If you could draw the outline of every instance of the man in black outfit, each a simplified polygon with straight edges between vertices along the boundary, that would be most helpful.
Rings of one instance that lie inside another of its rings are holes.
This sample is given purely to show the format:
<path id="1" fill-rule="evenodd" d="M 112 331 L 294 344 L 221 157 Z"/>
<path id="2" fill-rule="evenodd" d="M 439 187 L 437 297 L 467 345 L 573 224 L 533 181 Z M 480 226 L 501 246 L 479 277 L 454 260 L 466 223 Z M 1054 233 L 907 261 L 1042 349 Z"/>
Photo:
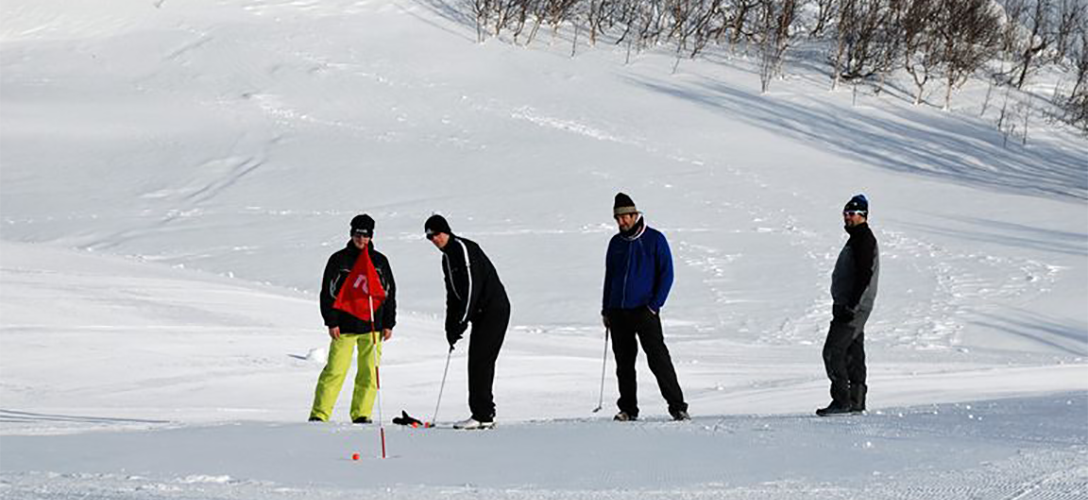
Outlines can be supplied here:
<path id="1" fill-rule="evenodd" d="M 451 352 L 471 321 L 472 327 L 468 358 L 470 418 L 453 425 L 455 429 L 483 429 L 494 427 L 495 408 L 493 397 L 493 385 L 496 361 L 504 339 L 510 316 L 510 304 L 503 285 L 492 263 L 476 243 L 453 234 L 445 217 L 435 214 L 425 222 L 426 237 L 443 253 L 443 269 L 447 294 L 445 330 Z"/>
<path id="2" fill-rule="evenodd" d="M 864 345 L 864 326 L 874 306 L 879 274 L 879 251 L 875 237 L 867 224 L 869 203 L 865 196 L 860 194 L 853 197 L 844 207 L 843 214 L 845 229 L 850 236 L 837 259 L 832 278 L 833 316 L 823 349 L 823 356 L 826 372 L 831 382 L 831 392 L 832 401 L 827 407 L 816 410 L 818 416 L 864 412 L 867 389 Z"/>

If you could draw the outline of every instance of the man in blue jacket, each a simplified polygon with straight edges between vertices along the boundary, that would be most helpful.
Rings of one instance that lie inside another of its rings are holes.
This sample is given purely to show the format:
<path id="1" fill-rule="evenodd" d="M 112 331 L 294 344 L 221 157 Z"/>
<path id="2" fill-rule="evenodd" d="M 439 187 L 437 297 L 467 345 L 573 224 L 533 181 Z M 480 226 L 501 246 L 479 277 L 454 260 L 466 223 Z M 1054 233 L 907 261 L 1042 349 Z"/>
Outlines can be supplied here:
<path id="1" fill-rule="evenodd" d="M 639 412 L 637 401 L 636 363 L 639 341 L 646 353 L 649 366 L 656 378 L 662 395 L 667 402 L 669 412 L 674 420 L 686 420 L 690 418 L 668 349 L 665 344 L 659 314 L 666 300 L 673 281 L 673 271 L 671 255 L 665 236 L 660 232 L 645 225 L 644 219 L 629 196 L 619 192 L 615 197 L 614 216 L 620 232 L 611 238 L 607 251 L 602 314 L 605 327 L 610 329 L 617 366 L 616 370 L 620 396 L 617 402 L 620 411 L 613 419 L 619 421 L 637 420 Z"/>

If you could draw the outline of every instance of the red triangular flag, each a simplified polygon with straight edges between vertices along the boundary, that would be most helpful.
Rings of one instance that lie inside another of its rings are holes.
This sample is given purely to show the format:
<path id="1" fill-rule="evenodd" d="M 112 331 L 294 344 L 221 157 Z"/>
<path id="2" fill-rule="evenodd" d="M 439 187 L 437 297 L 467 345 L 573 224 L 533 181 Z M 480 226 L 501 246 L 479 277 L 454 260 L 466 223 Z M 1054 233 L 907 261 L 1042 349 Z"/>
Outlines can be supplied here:
<path id="1" fill-rule="evenodd" d="M 383 288 L 375 268 L 372 263 L 367 250 L 362 250 L 332 306 L 365 321 L 372 321 L 371 312 L 379 309 L 386 296 L 386 292 Z"/>

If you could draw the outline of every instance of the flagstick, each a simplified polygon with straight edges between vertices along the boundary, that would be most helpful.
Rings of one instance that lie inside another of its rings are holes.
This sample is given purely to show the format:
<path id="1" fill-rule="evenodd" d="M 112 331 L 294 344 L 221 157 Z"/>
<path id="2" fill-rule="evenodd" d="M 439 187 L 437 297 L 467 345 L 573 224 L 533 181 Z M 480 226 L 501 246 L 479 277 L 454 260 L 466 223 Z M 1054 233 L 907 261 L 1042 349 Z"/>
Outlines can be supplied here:
<path id="1" fill-rule="evenodd" d="M 383 459 L 387 458 L 386 451 L 386 445 L 384 429 L 384 422 L 382 410 L 379 363 L 378 350 L 381 344 L 381 334 L 373 327 L 376 324 L 373 306 L 373 299 L 369 289 L 369 282 L 368 284 L 368 299 L 370 311 L 370 317 L 372 329 L 372 344 L 373 348 L 372 353 L 374 363 L 376 388 L 378 403 L 378 417 L 382 454 Z"/>

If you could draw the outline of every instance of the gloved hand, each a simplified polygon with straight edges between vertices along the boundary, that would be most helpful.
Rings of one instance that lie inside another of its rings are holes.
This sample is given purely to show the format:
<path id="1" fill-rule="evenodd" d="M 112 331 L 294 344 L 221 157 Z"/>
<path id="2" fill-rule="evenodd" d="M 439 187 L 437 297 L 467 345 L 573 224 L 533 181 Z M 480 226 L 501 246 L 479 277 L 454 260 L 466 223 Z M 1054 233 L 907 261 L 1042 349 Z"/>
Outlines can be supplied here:
<path id="1" fill-rule="evenodd" d="M 833 320 L 839 322 L 847 323 L 853 320 L 856 315 L 856 309 L 846 305 L 833 305 Z"/>
<path id="2" fill-rule="evenodd" d="M 450 347 L 452 350 L 455 343 L 462 338 L 463 333 L 467 328 L 467 323 L 450 323 L 446 325 L 446 337 Z"/>
<path id="3" fill-rule="evenodd" d="M 607 313 L 603 311 L 602 312 L 602 322 L 606 329 L 611 327 L 611 321 Z"/>

